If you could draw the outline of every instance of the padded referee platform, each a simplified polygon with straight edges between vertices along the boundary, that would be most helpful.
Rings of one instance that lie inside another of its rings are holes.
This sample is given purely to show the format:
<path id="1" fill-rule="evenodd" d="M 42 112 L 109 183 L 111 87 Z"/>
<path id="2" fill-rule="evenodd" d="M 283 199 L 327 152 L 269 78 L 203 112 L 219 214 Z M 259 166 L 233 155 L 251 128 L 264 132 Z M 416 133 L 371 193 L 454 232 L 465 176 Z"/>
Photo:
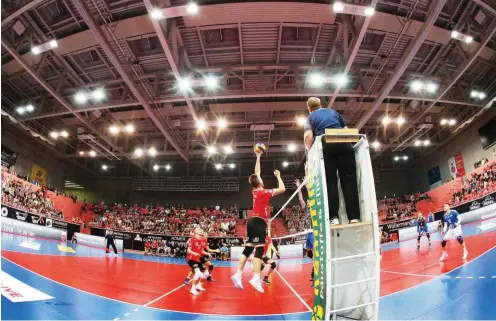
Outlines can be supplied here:
<path id="1" fill-rule="evenodd" d="M 335 320 L 339 319 L 370 320 L 377 320 L 379 308 L 380 261 L 379 226 L 376 199 L 368 141 L 365 135 L 359 135 L 357 129 L 327 130 L 326 134 L 318 138 L 308 154 L 308 185 L 312 223 L 315 239 L 314 267 L 316 272 L 313 320 Z M 361 218 L 359 223 L 348 224 L 345 206 L 341 189 L 338 178 L 339 202 L 339 213 L 340 225 L 330 225 L 329 216 L 329 206 L 327 196 L 327 185 L 337 182 L 326 182 L 325 167 L 323 152 L 323 144 L 341 143 L 348 142 L 353 144 L 357 163 L 357 178 Z"/>

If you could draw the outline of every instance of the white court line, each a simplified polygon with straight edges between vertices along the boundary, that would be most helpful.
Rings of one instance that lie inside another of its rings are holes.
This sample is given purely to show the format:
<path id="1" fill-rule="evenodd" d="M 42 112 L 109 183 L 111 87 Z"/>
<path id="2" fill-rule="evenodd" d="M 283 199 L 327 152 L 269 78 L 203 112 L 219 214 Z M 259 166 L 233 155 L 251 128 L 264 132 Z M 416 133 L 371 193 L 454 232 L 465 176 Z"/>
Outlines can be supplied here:
<path id="1" fill-rule="evenodd" d="M 181 285 L 170 291 L 155 299 L 143 305 L 144 306 L 146 307 L 159 300 L 170 294 L 183 287 L 186 284 L 181 284 Z"/>
<path id="2" fill-rule="evenodd" d="M 434 278 L 441 276 L 439 275 L 434 275 L 418 274 L 410 273 L 398 272 L 383 270 L 379 270 L 382 272 L 386 273 L 395 274 L 411 276 L 427 277 Z"/>
<path id="3" fill-rule="evenodd" d="M 456 279 L 461 279 L 462 277 L 461 276 L 457 276 Z"/>
<path id="4" fill-rule="evenodd" d="M 290 289 L 298 298 L 309 311 L 312 312 L 313 310 L 313 309 L 309 307 L 309 306 L 302 298 L 294 289 L 286 280 L 277 270 L 274 270 L 274 272 L 276 272 L 283 281 Z"/>
<path id="5" fill-rule="evenodd" d="M 113 321 L 117 321 L 121 319 L 119 318 L 114 318 Z"/>
<path id="6" fill-rule="evenodd" d="M 496 276 L 492 276 L 491 278 L 496 279 Z"/>
<path id="7" fill-rule="evenodd" d="M 125 313 L 124 316 L 128 316 L 132 313 Z"/>
<path id="8" fill-rule="evenodd" d="M 485 276 L 479 276 L 479 279 L 485 279 Z"/>
<path id="9" fill-rule="evenodd" d="M 473 279 L 473 277 L 469 276 L 465 278 L 469 279 Z"/>

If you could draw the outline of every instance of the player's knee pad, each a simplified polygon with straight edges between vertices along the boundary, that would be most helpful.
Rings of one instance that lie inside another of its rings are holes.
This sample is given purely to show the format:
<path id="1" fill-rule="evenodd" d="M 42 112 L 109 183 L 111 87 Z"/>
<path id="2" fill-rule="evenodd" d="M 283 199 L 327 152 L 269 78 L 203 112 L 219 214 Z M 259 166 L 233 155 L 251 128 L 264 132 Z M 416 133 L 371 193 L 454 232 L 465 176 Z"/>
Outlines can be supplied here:
<path id="1" fill-rule="evenodd" d="M 307 250 L 307 257 L 311 259 L 313 259 L 313 250 Z"/>
<path id="2" fill-rule="evenodd" d="M 441 242 L 442 247 L 445 247 L 447 242 L 444 240 Z"/>
<path id="3" fill-rule="evenodd" d="M 196 268 L 195 273 L 193 279 L 195 281 L 199 280 L 202 276 L 202 273 L 197 269 Z"/>
<path id="4" fill-rule="evenodd" d="M 276 266 L 276 264 L 277 263 L 273 262 L 271 264 L 271 269 L 274 270 L 275 270 Z"/>
<path id="5" fill-rule="evenodd" d="M 463 244 L 464 241 L 462 236 L 458 236 L 457 239 L 459 243 L 459 244 Z"/>
<path id="6" fill-rule="evenodd" d="M 260 246 L 255 248 L 255 252 L 254 257 L 259 259 L 262 260 L 263 258 L 263 254 L 264 250 L 263 247 Z"/>
<path id="7" fill-rule="evenodd" d="M 421 238 L 421 235 L 418 235 L 417 240 L 419 242 Z"/>
<path id="8" fill-rule="evenodd" d="M 430 233 L 427 232 L 426 235 L 429 240 L 430 238 Z"/>
<path id="9" fill-rule="evenodd" d="M 244 250 L 243 250 L 242 254 L 247 257 L 251 257 L 250 256 L 253 252 L 254 251 L 254 247 L 250 246 L 245 246 Z"/>
<path id="10" fill-rule="evenodd" d="M 214 267 L 214 265 L 212 264 L 208 267 L 208 271 L 211 272 L 213 271 Z"/>

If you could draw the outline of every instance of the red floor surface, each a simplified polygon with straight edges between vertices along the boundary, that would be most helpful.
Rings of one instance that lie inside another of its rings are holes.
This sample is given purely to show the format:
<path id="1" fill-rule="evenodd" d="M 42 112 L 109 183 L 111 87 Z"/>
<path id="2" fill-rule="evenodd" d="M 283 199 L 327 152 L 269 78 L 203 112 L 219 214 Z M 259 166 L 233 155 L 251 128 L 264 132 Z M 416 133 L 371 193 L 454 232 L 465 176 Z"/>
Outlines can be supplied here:
<path id="1" fill-rule="evenodd" d="M 156 308 L 207 314 L 244 315 L 253 314 L 252 306 L 257 305 L 259 315 L 309 311 L 288 286 L 292 287 L 309 306 L 313 306 L 313 290 L 310 286 L 309 278 L 312 264 L 280 265 L 277 273 L 273 273 L 270 285 L 265 285 L 266 293 L 262 294 L 254 290 L 248 282 L 252 274 L 248 266 L 243 276 L 245 290 L 234 289 L 230 278 L 235 269 L 234 267 L 217 267 L 214 271 L 215 283 L 206 283 L 207 292 L 197 297 L 189 295 L 190 286 L 183 286 L 173 291 L 182 284 L 189 267 L 185 265 L 177 265 L 142 261 L 123 258 L 98 258 L 57 256 L 28 254 L 3 250 L 2 256 L 32 271 L 59 282 L 94 294 L 134 304 L 143 305 L 162 296 L 167 293 L 172 292 L 149 306 Z M 438 242 L 433 242 L 433 248 L 429 250 L 424 241 L 420 253 L 410 248 L 396 249 L 384 252 L 381 265 L 381 296 L 394 293 L 422 283 L 459 267 L 463 264 L 461 248 L 454 239 L 448 243 L 449 257 L 447 263 L 438 263 L 442 248 Z M 470 253 L 468 261 L 476 258 L 496 245 L 496 231 L 465 238 Z M 410 275 L 388 273 L 384 271 L 414 274 Z"/>

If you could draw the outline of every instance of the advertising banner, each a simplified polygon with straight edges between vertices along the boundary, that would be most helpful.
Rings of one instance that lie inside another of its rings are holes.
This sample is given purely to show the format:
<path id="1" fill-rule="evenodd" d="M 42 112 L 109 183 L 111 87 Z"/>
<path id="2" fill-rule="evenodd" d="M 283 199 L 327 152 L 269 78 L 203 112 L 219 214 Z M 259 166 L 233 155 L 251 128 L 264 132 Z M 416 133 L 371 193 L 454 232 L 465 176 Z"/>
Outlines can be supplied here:
<path id="1" fill-rule="evenodd" d="M 493 192 L 493 193 L 475 200 L 453 207 L 451 208 L 457 211 L 461 214 L 471 211 L 477 210 L 490 205 L 494 204 L 496 200 L 496 192 Z M 442 220 L 443 218 L 444 213 L 441 209 L 441 211 L 439 211 L 434 214 L 435 218 L 435 220 Z"/>
<path id="2" fill-rule="evenodd" d="M 428 171 L 428 179 L 430 187 L 430 189 L 432 189 L 442 185 L 442 182 L 440 170 L 439 166 L 436 166 Z"/>
<path id="3" fill-rule="evenodd" d="M 38 182 L 40 186 L 44 185 L 46 182 L 47 177 L 48 173 L 47 169 L 44 168 L 35 163 L 33 163 L 30 176 L 31 180 L 34 180 Z"/>
<path id="4" fill-rule="evenodd" d="M 70 240 L 75 232 L 80 232 L 80 225 L 66 222 L 62 220 L 53 218 L 48 218 L 42 215 L 38 214 L 34 214 L 2 204 L 1 209 L 1 216 L 6 217 L 20 221 L 37 225 L 45 226 L 49 228 L 54 228 L 62 230 L 67 231 L 67 236 Z"/>
<path id="5" fill-rule="evenodd" d="M 119 240 L 123 240 L 123 248 L 139 251 L 144 251 L 144 243 L 153 241 L 162 242 L 168 242 L 166 241 L 174 242 L 174 245 L 180 247 L 185 247 L 187 240 L 191 237 L 187 236 L 167 235 L 156 234 L 140 233 L 120 231 L 114 231 L 114 237 Z M 229 248 L 232 246 L 240 246 L 244 244 L 243 238 L 237 237 L 209 237 L 208 240 L 210 248 L 215 249 L 220 248 L 223 243 Z M 104 237 L 107 230 L 106 229 L 91 227 L 91 233 L 92 235 Z"/>
<path id="6" fill-rule="evenodd" d="M 77 233 L 75 233 L 73 239 L 72 238 L 73 242 L 75 240 L 77 244 L 78 244 L 95 247 L 103 249 L 106 245 L 105 241 L 106 242 L 104 237 L 85 234 Z M 121 239 L 115 239 L 115 244 L 117 248 L 117 250 L 122 252 L 124 249 L 123 244 L 123 240 Z"/>
<path id="7" fill-rule="evenodd" d="M 380 231 L 382 232 L 384 231 L 388 233 L 394 232 L 404 228 L 412 226 L 411 225 L 411 219 L 406 219 L 404 220 L 396 221 L 388 223 L 380 224 Z"/>
<path id="8" fill-rule="evenodd" d="M 328 243 L 330 231 L 326 227 L 329 221 L 326 213 L 327 201 L 325 173 L 321 150 L 317 141 L 310 150 L 308 154 L 308 163 L 307 161 L 308 171 L 307 176 L 309 180 L 307 185 L 309 200 L 310 212 L 314 234 L 314 257 L 313 261 L 314 267 L 314 303 L 312 315 L 312 320 L 323 320 L 327 318 L 326 309 L 330 307 L 330 298 L 328 298 L 327 284 L 328 278 L 327 273 L 331 270 L 327 268 L 328 262 L 328 257 L 330 260 L 330 247 Z"/>
<path id="9" fill-rule="evenodd" d="M 1 227 L 3 232 L 21 235 L 31 237 L 37 237 L 57 240 L 61 240 L 62 230 L 50 228 L 42 225 L 37 225 L 22 221 L 1 216 Z"/>

